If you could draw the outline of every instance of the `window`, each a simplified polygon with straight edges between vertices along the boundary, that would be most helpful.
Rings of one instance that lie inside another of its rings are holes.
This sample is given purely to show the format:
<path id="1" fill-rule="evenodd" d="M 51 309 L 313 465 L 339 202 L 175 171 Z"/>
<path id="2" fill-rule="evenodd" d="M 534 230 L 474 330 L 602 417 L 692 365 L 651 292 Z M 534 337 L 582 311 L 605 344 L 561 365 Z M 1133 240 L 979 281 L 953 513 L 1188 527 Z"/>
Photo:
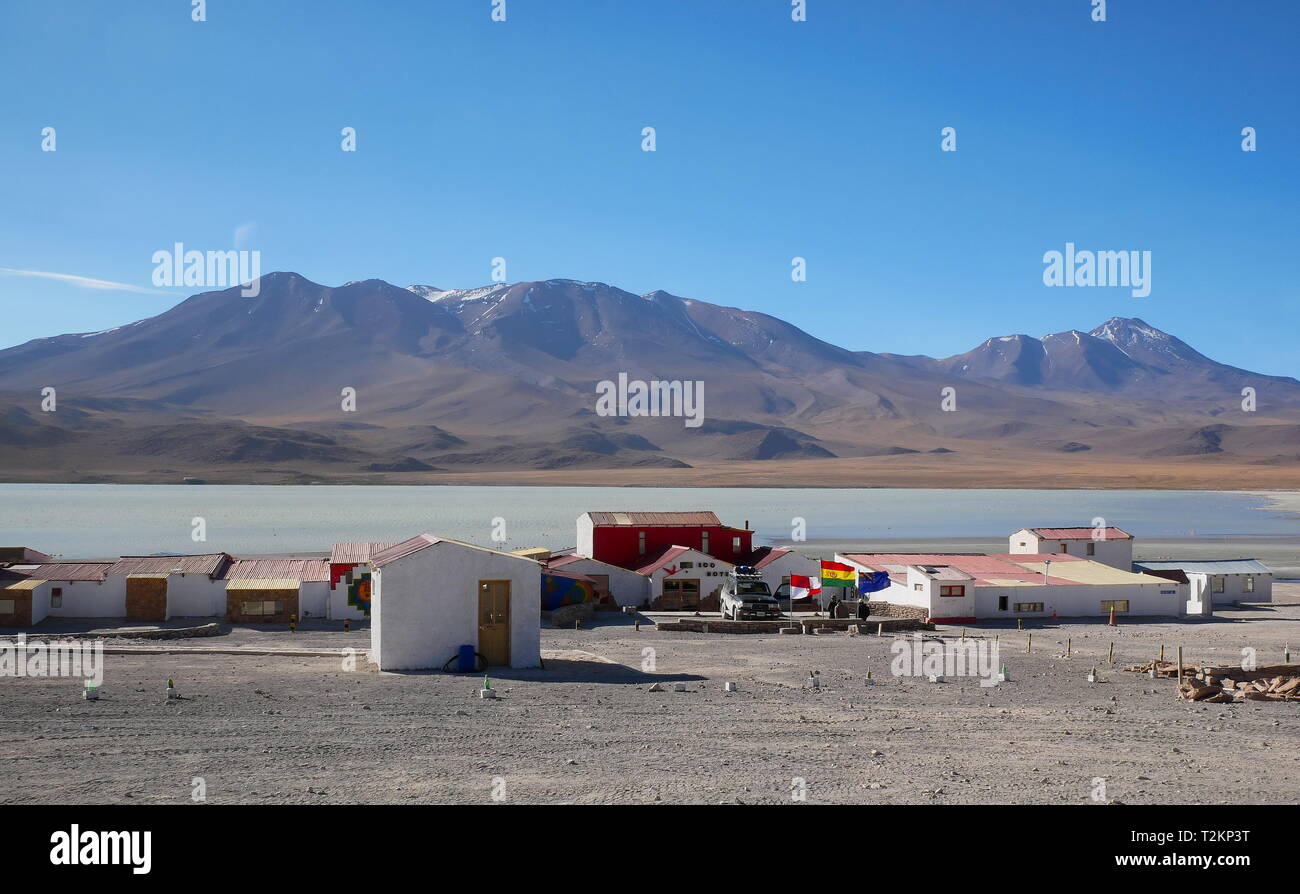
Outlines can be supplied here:
<path id="1" fill-rule="evenodd" d="M 1224 576 L 1215 576 L 1213 579 L 1212 592 L 1217 593 L 1225 593 L 1224 584 Z"/>
<path id="2" fill-rule="evenodd" d="M 1118 613 L 1129 611 L 1129 600 L 1103 600 L 1101 603 L 1101 611 L 1107 613 L 1113 610 Z"/>
<path id="3" fill-rule="evenodd" d="M 694 569 L 694 562 L 684 561 L 680 563 L 680 567 L 685 570 L 686 569 Z"/>
<path id="4" fill-rule="evenodd" d="M 1015 604 L 1015 611 L 1020 612 L 1039 612 L 1043 611 L 1043 603 L 1039 602 L 1035 602 L 1033 603 L 1019 603 Z"/>
<path id="5" fill-rule="evenodd" d="M 1068 544 L 1064 543 L 1059 543 L 1059 553 L 1064 554 L 1068 554 Z"/>
<path id="6" fill-rule="evenodd" d="M 0 615 L 11 615 L 15 613 L 16 607 L 14 599 L 0 599 Z"/>
<path id="7" fill-rule="evenodd" d="M 1255 577 L 1249 575 L 1244 578 L 1244 592 L 1254 592 L 1255 588 Z"/>
<path id="8" fill-rule="evenodd" d="M 733 553 L 739 553 L 741 549 L 741 539 L 738 535 L 732 538 L 732 549 Z"/>
<path id="9" fill-rule="evenodd" d="M 646 531 L 638 531 L 638 549 L 640 554 L 645 554 L 646 550 Z"/>
<path id="10" fill-rule="evenodd" d="M 925 589 L 924 584 L 920 583 L 916 583 L 913 585 L 915 591 L 922 591 Z"/>
<path id="11" fill-rule="evenodd" d="M 1023 541 L 1020 541 L 1018 545 L 1021 547 L 1025 547 L 1027 546 L 1027 542 Z"/>
<path id="12" fill-rule="evenodd" d="M 1086 555 L 1092 556 L 1096 554 L 1096 543 L 1093 541 L 1089 541 L 1086 545 Z"/>
<path id="13" fill-rule="evenodd" d="M 962 597 L 966 594 L 964 585 L 944 585 L 940 587 L 940 595 L 944 597 Z"/>
<path id="14" fill-rule="evenodd" d="M 701 532 L 701 551 L 707 553 L 709 552 L 709 532 L 706 530 Z"/>
<path id="15" fill-rule="evenodd" d="M 1008 597 L 1004 595 L 998 597 L 998 611 L 1006 611 L 1008 608 Z"/>
<path id="16" fill-rule="evenodd" d="M 62 588 L 51 588 L 51 608 L 62 608 Z"/>
<path id="17" fill-rule="evenodd" d="M 246 616 L 272 616 L 280 614 L 282 610 L 282 603 L 278 601 L 247 601 L 242 603 L 242 614 Z"/>

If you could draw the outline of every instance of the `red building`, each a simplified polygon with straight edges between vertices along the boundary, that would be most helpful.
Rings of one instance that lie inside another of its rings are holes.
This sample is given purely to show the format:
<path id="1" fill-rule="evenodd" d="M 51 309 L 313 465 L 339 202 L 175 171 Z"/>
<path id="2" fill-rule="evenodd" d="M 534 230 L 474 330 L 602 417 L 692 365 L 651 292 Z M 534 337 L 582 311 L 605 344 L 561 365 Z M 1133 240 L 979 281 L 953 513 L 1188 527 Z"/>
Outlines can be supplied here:
<path id="1" fill-rule="evenodd" d="M 713 512 L 587 512 L 577 519 L 577 553 L 618 566 L 634 570 L 654 560 L 672 546 L 689 547 L 731 564 L 742 564 L 752 553 L 752 530 L 724 526 Z"/>

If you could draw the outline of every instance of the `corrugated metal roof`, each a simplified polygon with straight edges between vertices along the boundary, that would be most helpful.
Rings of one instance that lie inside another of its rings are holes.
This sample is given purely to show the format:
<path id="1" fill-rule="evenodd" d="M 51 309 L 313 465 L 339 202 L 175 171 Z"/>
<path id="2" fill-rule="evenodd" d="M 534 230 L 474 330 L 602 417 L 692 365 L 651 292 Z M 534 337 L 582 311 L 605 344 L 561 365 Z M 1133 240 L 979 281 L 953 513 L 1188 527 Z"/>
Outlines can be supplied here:
<path id="1" fill-rule="evenodd" d="M 669 548 L 654 561 L 640 568 L 636 569 L 637 573 L 649 576 L 659 569 L 672 562 L 685 553 L 691 551 L 691 548 L 682 546 L 674 546 Z M 729 565 L 729 563 L 722 562 L 721 564 Z"/>
<path id="2" fill-rule="evenodd" d="M 166 573 L 132 573 L 126 575 L 127 580 L 138 579 L 159 579 L 166 580 L 171 576 Z"/>
<path id="3" fill-rule="evenodd" d="M 1134 566 L 1150 570 L 1179 570 L 1192 573 L 1225 574 L 1262 574 L 1271 575 L 1273 570 L 1257 559 L 1237 559 L 1231 560 L 1184 561 L 1163 560 L 1134 562 Z"/>
<path id="4" fill-rule="evenodd" d="M 230 555 L 223 553 L 216 554 L 159 556 L 123 556 L 111 566 L 107 573 L 112 576 L 138 574 L 167 574 L 179 572 L 185 574 L 204 574 L 217 578 L 231 560 Z"/>
<path id="5" fill-rule="evenodd" d="M 643 526 L 652 527 L 675 526 L 722 526 L 720 519 L 712 511 L 668 512 L 650 512 L 635 511 L 631 512 L 591 512 L 587 513 L 596 526 Z"/>
<path id="6" fill-rule="evenodd" d="M 44 563 L 37 566 L 32 573 L 36 574 L 49 581 L 67 582 L 78 581 L 101 581 L 105 579 L 106 573 L 113 563 Z"/>
<path id="7" fill-rule="evenodd" d="M 747 560 L 741 563 L 755 568 L 760 569 L 792 553 L 791 549 L 776 547 L 764 546 L 756 549 L 752 552 Z"/>
<path id="8" fill-rule="evenodd" d="M 329 580 L 329 562 L 322 558 L 254 558 L 250 559 L 236 559 L 226 568 L 222 577 L 228 580 L 251 579 L 291 579 L 308 582 L 324 582 Z"/>
<path id="9" fill-rule="evenodd" d="M 586 556 L 574 554 L 568 554 L 564 555 L 554 555 L 549 559 L 545 563 L 549 569 L 562 568 L 568 565 L 579 562 L 590 562 L 596 565 L 614 569 L 621 571 L 629 571 L 626 568 Z"/>
<path id="10" fill-rule="evenodd" d="M 283 579 L 268 579 L 244 578 L 229 581 L 224 589 L 237 591 L 246 590 L 289 590 L 298 591 L 301 582 L 295 578 Z"/>
<path id="11" fill-rule="evenodd" d="M 1080 539 L 1089 540 L 1116 540 L 1133 539 L 1132 535 L 1116 527 L 1111 526 L 1103 528 L 1104 536 L 1098 536 L 1094 538 L 1094 528 L 1081 526 L 1079 527 L 1047 528 L 1032 528 L 1026 529 L 1039 536 L 1048 539 L 1076 540 Z"/>
<path id="12" fill-rule="evenodd" d="M 396 544 L 389 548 L 375 553 L 370 557 L 370 564 L 378 568 L 439 543 L 446 543 L 498 556 L 531 563 L 540 568 L 544 567 L 543 563 L 533 559 L 463 541 L 447 538 L 441 538 L 425 533 Z"/>
<path id="13" fill-rule="evenodd" d="M 395 545 L 395 542 L 345 542 L 334 544 L 328 561 L 332 564 L 357 564 L 369 561 L 373 554 L 387 549 Z"/>

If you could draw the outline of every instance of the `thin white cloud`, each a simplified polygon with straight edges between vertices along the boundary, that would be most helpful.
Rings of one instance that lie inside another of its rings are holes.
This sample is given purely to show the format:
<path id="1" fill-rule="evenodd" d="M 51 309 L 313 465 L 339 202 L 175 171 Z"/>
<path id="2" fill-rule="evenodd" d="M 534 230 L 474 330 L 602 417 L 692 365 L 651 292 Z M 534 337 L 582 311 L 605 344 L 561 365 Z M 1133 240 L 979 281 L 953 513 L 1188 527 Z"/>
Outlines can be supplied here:
<path id="1" fill-rule="evenodd" d="M 241 249 L 245 248 L 257 231 L 257 226 L 256 222 L 248 222 L 236 227 L 233 234 L 233 241 L 236 249 Z"/>
<path id="2" fill-rule="evenodd" d="M 74 275 L 42 271 L 24 270 L 0 267 L 0 275 L 32 277 L 50 279 L 70 284 L 78 287 L 99 290 L 122 291 L 153 295 L 157 294 L 162 290 Z"/>

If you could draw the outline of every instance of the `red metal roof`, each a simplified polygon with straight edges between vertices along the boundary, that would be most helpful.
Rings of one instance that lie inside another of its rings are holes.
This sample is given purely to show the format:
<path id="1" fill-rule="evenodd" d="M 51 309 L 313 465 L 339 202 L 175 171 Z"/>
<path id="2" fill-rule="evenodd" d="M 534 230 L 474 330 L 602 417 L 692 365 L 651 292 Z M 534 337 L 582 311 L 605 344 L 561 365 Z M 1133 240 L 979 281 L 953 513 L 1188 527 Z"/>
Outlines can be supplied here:
<path id="1" fill-rule="evenodd" d="M 123 556 L 108 569 L 108 575 L 114 576 L 145 573 L 150 574 L 169 574 L 177 571 L 184 574 L 205 574 L 211 577 L 218 577 L 231 560 L 230 555 L 223 553 L 216 554 L 160 556 Z"/>
<path id="2" fill-rule="evenodd" d="M 640 526 L 653 527 L 676 526 L 722 526 L 720 519 L 712 511 L 670 512 L 645 512 L 641 511 L 625 512 L 593 512 L 588 513 L 595 526 Z"/>
<path id="3" fill-rule="evenodd" d="M 31 577 L 57 582 L 88 581 L 103 581 L 113 563 L 43 563 L 28 572 Z"/>
<path id="4" fill-rule="evenodd" d="M 394 546 L 396 542 L 346 542 L 334 544 L 328 561 L 332 564 L 357 564 L 368 561 L 376 553 Z"/>
<path id="5" fill-rule="evenodd" d="M 674 546 L 669 548 L 655 560 L 649 564 L 637 569 L 636 572 L 648 576 L 657 570 L 672 562 L 683 554 L 689 551 L 692 548 L 681 546 Z"/>
<path id="6" fill-rule="evenodd" d="M 1091 539 L 1104 540 L 1114 540 L 1133 539 L 1132 535 L 1116 527 L 1111 526 L 1103 528 L 1104 536 L 1094 536 L 1095 527 L 1078 527 L 1050 528 L 1033 528 L 1027 529 L 1041 538 L 1063 540 Z"/>
<path id="7" fill-rule="evenodd" d="M 228 580 L 261 579 L 322 582 L 330 580 L 329 561 L 322 558 L 255 558 L 251 559 L 236 559 L 226 569 L 222 577 Z"/>
<path id="8" fill-rule="evenodd" d="M 1044 575 L 1030 570 L 1017 563 L 1066 562 L 1088 561 L 1079 557 L 1057 554 L 995 554 L 991 555 L 953 554 L 845 554 L 845 558 L 864 566 L 889 573 L 892 580 L 906 581 L 906 566 L 931 566 L 948 567 L 968 575 L 981 585 L 995 585 L 993 581 L 1008 580 L 1042 584 Z M 1046 581 L 1050 585 L 1078 585 L 1077 581 L 1052 576 Z"/>
<path id="9" fill-rule="evenodd" d="M 427 534 L 420 534 L 407 540 L 395 544 L 385 549 L 374 552 L 370 557 L 369 561 L 376 566 L 381 566 L 405 557 L 438 543 L 440 538 Z"/>

